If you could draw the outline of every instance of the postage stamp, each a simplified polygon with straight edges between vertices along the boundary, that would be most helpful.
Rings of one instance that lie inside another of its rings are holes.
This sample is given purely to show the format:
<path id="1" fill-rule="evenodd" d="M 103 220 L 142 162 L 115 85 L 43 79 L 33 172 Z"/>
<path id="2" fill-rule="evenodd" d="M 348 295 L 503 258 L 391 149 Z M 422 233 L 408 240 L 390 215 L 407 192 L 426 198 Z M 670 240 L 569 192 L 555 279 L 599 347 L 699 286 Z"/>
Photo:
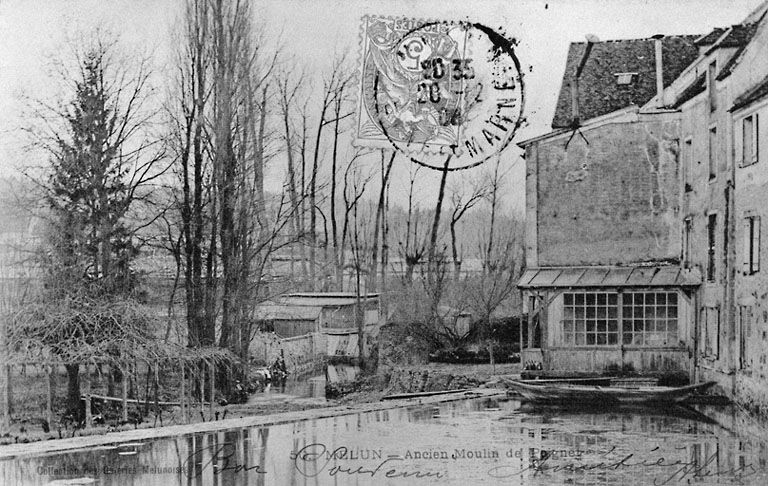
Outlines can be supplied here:
<path id="1" fill-rule="evenodd" d="M 517 42 L 486 26 L 466 21 L 428 21 L 400 18 L 365 16 L 363 20 L 361 32 L 362 49 L 355 138 L 355 145 L 379 148 L 393 148 L 403 153 L 414 162 L 436 169 L 458 170 L 476 166 L 497 155 L 507 147 L 523 120 L 524 95 L 522 71 L 514 49 Z"/>

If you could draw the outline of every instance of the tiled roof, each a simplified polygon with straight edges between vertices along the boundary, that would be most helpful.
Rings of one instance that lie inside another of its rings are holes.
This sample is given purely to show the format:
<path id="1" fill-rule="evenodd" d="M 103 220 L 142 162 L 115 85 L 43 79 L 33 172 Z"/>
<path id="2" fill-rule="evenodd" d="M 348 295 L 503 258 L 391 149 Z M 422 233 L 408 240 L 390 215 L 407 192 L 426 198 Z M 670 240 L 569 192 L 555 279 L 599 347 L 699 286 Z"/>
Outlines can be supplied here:
<path id="1" fill-rule="evenodd" d="M 653 38 L 608 41 L 595 43 L 579 79 L 579 112 L 582 121 L 609 113 L 633 105 L 643 106 L 656 94 L 655 51 Z M 701 36 L 668 36 L 662 39 L 663 73 L 664 87 L 669 86 L 698 55 L 698 49 L 693 42 Z M 564 75 L 552 124 L 552 128 L 566 128 L 570 126 L 572 119 L 570 81 L 586 48 L 586 42 L 579 42 L 570 44 Z M 637 73 L 629 85 L 618 85 L 616 73 Z"/>
<path id="2" fill-rule="evenodd" d="M 697 269 L 685 269 L 675 266 L 640 266 L 638 267 L 554 267 L 528 268 L 518 282 L 518 287 L 522 289 L 531 288 L 552 288 L 619 287 L 684 287 L 697 286 L 701 284 L 701 276 Z"/>
<path id="3" fill-rule="evenodd" d="M 731 57 L 721 70 L 716 79 L 718 80 L 722 80 L 726 78 L 731 74 L 738 63 L 744 50 L 753 36 L 757 29 L 758 23 L 756 23 L 740 26 L 735 26 L 733 32 L 722 42 L 728 41 L 729 45 L 723 47 L 731 47 L 734 42 L 739 41 L 740 43 L 737 50 Z M 741 27 L 737 30 L 735 27 Z"/>
<path id="4" fill-rule="evenodd" d="M 734 25 L 728 35 L 718 43 L 718 46 L 726 48 L 731 47 L 740 47 L 748 43 L 754 33 L 757 23 L 751 24 L 740 24 Z"/>
<path id="5" fill-rule="evenodd" d="M 702 46 L 711 45 L 715 43 L 725 32 L 726 28 L 717 27 L 707 34 L 700 37 L 693 42 L 697 46 Z"/>
<path id="6" fill-rule="evenodd" d="M 678 108 L 683 104 L 706 90 L 706 74 L 702 73 L 686 88 L 682 91 L 673 104 L 673 108 Z"/>
<path id="7" fill-rule="evenodd" d="M 734 101 L 733 105 L 730 109 L 730 111 L 734 111 L 746 106 L 767 96 L 768 96 L 768 75 L 765 78 L 744 93 L 737 97 Z"/>

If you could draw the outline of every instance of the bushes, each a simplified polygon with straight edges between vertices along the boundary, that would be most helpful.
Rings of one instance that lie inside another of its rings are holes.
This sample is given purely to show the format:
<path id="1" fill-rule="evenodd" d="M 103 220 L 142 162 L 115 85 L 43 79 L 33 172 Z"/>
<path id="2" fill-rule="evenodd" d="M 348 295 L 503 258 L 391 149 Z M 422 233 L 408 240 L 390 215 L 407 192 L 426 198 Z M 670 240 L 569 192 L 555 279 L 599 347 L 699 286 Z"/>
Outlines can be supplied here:
<path id="1" fill-rule="evenodd" d="M 438 362 L 456 364 L 486 364 L 491 362 L 490 356 L 490 352 L 487 346 L 483 346 L 475 351 L 462 347 L 450 349 L 442 349 L 429 354 L 429 360 L 433 362 Z M 520 362 L 519 345 L 510 343 L 495 343 L 493 347 L 494 363 L 513 363 Z"/>

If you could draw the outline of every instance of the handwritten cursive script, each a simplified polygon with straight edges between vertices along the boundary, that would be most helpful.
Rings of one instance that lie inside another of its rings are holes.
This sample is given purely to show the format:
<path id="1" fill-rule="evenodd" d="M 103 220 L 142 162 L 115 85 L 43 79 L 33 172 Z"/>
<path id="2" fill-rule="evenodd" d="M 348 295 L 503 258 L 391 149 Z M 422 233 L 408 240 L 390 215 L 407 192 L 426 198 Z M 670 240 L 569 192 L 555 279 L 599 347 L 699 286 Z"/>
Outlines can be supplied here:
<path id="1" fill-rule="evenodd" d="M 207 468 L 212 467 L 214 476 L 226 471 L 232 471 L 236 473 L 244 471 L 250 471 L 257 474 L 266 474 L 259 464 L 249 466 L 238 463 L 236 458 L 237 450 L 234 444 L 226 443 L 227 444 L 214 445 L 197 450 L 190 455 L 182 465 L 187 472 L 188 477 L 199 477 Z"/>
<path id="2" fill-rule="evenodd" d="M 495 478 L 505 478 L 523 474 L 527 471 L 532 471 L 534 476 L 547 473 L 568 472 L 581 472 L 615 470 L 626 468 L 655 469 L 665 469 L 665 474 L 673 468 L 671 475 L 654 479 L 653 484 L 657 486 L 662 486 L 675 481 L 679 482 L 692 478 L 701 480 L 706 477 L 717 477 L 728 478 L 731 482 L 742 483 L 744 479 L 756 474 L 758 470 L 751 464 L 744 464 L 734 468 L 722 469 L 717 467 L 717 453 L 713 454 L 701 463 L 695 459 L 690 461 L 680 460 L 668 461 L 664 456 L 651 459 L 638 457 L 634 454 L 630 453 L 618 460 L 582 463 L 569 461 L 553 463 L 550 456 L 539 459 L 533 460 L 530 465 L 521 469 L 513 466 L 498 466 L 488 470 L 488 475 Z"/>
<path id="3" fill-rule="evenodd" d="M 330 465 L 332 460 L 346 457 L 348 451 L 347 447 L 339 447 L 330 452 L 325 444 L 317 443 L 312 443 L 291 454 L 296 470 L 305 477 L 315 477 L 324 472 L 332 477 L 341 474 L 374 477 L 399 478 L 413 478 L 422 479 L 426 478 L 441 479 L 447 476 L 446 471 L 424 471 L 399 467 L 398 461 L 403 461 L 403 457 L 395 456 L 390 456 L 372 467 L 359 465 L 354 462 L 349 465 Z"/>

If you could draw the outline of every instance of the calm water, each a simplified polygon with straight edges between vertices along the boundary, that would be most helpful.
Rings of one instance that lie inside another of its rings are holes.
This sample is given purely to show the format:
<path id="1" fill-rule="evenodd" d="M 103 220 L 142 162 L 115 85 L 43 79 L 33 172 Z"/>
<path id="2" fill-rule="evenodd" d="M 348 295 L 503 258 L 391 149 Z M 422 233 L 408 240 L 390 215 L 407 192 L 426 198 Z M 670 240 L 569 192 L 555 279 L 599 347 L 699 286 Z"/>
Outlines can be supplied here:
<path id="1" fill-rule="evenodd" d="M 126 445 L 29 458 L 0 461 L 0 481 L 3 485 L 26 484 L 56 484 L 56 479 L 91 478 L 98 485 L 237 485 L 498 484 L 548 485 L 553 484 L 707 484 L 768 484 L 768 440 L 762 427 L 729 408 L 709 408 L 704 415 L 685 409 L 648 410 L 627 408 L 607 413 L 591 410 L 560 410 L 522 406 L 519 402 L 478 399 L 443 404 L 365 413 L 266 427 L 229 430 Z"/>
<path id="2" fill-rule="evenodd" d="M 337 365 L 328 365 L 325 370 L 314 373 L 299 375 L 290 374 L 284 384 L 278 385 L 268 384 L 265 390 L 252 395 L 248 403 L 256 403 L 265 399 L 280 398 L 304 398 L 325 399 L 325 386 L 329 375 L 333 382 L 344 381 L 352 381 L 360 370 L 356 366 L 339 364 Z"/>

